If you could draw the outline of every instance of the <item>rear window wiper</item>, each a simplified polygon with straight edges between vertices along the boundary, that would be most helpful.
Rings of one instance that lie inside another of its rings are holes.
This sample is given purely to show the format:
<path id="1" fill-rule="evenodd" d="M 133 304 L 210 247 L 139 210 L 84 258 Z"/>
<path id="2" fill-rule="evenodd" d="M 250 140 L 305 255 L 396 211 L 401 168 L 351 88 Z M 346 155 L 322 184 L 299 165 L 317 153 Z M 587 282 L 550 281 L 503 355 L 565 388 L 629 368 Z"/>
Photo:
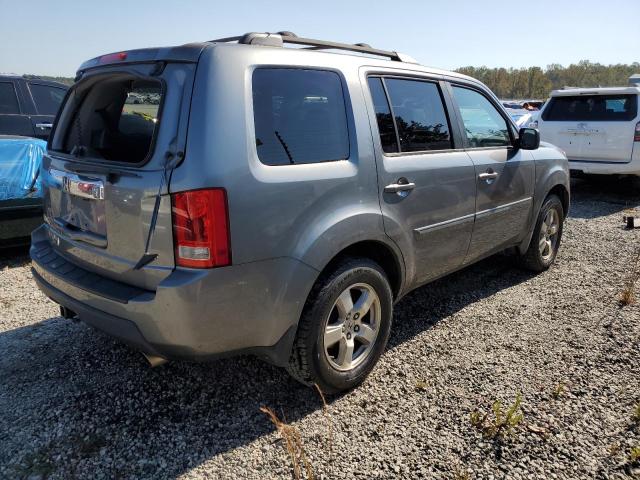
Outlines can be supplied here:
<path id="1" fill-rule="evenodd" d="M 286 153 L 291 164 L 295 163 L 286 143 L 285 142 L 281 136 L 278 131 L 274 131 L 275 134 L 282 146 Z"/>

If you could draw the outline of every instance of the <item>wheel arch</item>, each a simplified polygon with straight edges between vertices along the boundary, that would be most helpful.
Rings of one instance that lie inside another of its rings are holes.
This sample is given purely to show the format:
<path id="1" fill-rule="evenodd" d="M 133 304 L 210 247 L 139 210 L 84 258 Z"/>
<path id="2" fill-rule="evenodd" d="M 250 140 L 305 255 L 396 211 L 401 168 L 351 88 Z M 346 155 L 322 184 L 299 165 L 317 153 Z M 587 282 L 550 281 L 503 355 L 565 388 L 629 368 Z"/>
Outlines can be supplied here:
<path id="1" fill-rule="evenodd" d="M 562 203 L 564 215 L 566 219 L 570 206 L 570 195 L 568 189 L 562 184 L 557 184 L 552 187 L 544 198 L 543 202 L 551 195 L 555 195 L 559 197 Z"/>
<path id="2" fill-rule="evenodd" d="M 361 240 L 345 247 L 333 255 L 321 271 L 318 278 L 332 271 L 346 258 L 363 257 L 371 260 L 377 263 L 384 271 L 389 281 L 393 295 L 394 300 L 398 299 L 404 287 L 404 263 L 399 252 L 397 252 L 389 245 L 379 240 Z"/>
<path id="3" fill-rule="evenodd" d="M 534 203 L 534 213 L 529 231 L 526 237 L 517 247 L 520 254 L 524 254 L 527 250 L 529 246 L 535 229 L 539 214 L 543 204 L 550 195 L 555 195 L 559 197 L 562 203 L 564 214 L 564 218 L 566 218 L 570 207 L 570 194 L 567 182 L 562 179 L 557 179 L 554 181 L 550 181 L 548 185 L 542 191 L 544 195 L 537 195 L 537 199 Z"/>

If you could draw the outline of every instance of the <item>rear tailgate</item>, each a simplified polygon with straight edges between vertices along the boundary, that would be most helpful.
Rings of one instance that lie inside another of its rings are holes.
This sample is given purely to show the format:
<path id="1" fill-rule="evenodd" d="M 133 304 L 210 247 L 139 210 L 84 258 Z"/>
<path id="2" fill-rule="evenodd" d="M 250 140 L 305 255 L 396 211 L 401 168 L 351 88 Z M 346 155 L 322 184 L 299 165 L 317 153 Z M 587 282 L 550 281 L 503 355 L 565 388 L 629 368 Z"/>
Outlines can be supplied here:
<path id="1" fill-rule="evenodd" d="M 609 163 L 627 163 L 631 161 L 633 148 L 634 132 L 638 110 L 637 101 L 637 94 L 605 92 L 601 93 L 595 91 L 576 94 L 565 93 L 552 98 L 543 110 L 539 124 L 542 139 L 556 145 L 564 150 L 570 160 L 578 160 Z"/>
<path id="2" fill-rule="evenodd" d="M 581 126 L 576 122 L 550 121 L 539 120 L 539 127 L 542 140 L 550 143 L 562 149 L 569 159 L 578 159 L 582 158 L 583 145 L 587 134 Z"/>
<path id="3" fill-rule="evenodd" d="M 173 240 L 167 166 L 183 157 L 187 124 L 197 56 L 191 61 L 169 62 L 140 62 L 140 55 L 130 55 L 137 63 L 122 61 L 116 65 L 82 67 L 87 69 L 82 78 L 70 91 L 54 128 L 47 155 L 43 159 L 42 178 L 44 194 L 45 221 L 48 225 L 50 241 L 57 252 L 74 264 L 97 274 L 152 291 L 174 269 Z M 156 258 L 141 268 L 135 268 L 145 251 L 157 197 L 161 193 L 155 228 L 147 250 Z M 116 54 L 124 60 L 128 55 Z"/>

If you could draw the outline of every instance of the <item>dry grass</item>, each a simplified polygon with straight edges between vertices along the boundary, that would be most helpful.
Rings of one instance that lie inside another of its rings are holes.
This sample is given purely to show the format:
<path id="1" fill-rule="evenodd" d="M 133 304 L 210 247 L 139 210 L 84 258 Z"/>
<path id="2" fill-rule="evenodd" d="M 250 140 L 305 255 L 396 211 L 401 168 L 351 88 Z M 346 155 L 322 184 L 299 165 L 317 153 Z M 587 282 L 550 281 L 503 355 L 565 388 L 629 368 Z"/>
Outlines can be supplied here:
<path id="1" fill-rule="evenodd" d="M 298 480 L 302 479 L 303 472 L 305 473 L 308 480 L 314 480 L 314 476 L 312 467 L 305 452 L 300 433 L 296 428 L 279 419 L 273 410 L 264 406 L 259 409 L 267 415 L 276 428 L 285 444 L 285 447 L 290 457 L 292 462 L 294 478 Z"/>
<path id="2" fill-rule="evenodd" d="M 267 415 L 276 428 L 279 433 L 292 462 L 294 479 L 298 480 L 302 479 L 304 473 L 304 478 L 311 480 L 315 478 L 312 466 L 306 454 L 300 432 L 294 427 L 286 423 L 284 416 L 282 421 L 271 408 L 263 406 L 259 409 Z M 331 458 L 333 441 L 333 426 L 325 396 L 318 384 L 314 384 L 322 402 L 323 415 L 327 423 L 327 430 L 326 447 L 329 458 Z"/>
<path id="3" fill-rule="evenodd" d="M 638 251 L 631 265 L 631 270 L 628 278 L 624 285 L 622 292 L 619 295 L 619 299 L 618 299 L 620 306 L 625 306 L 633 304 L 636 302 L 636 297 L 635 293 L 637 284 L 640 279 L 640 248 Z"/>
<path id="4" fill-rule="evenodd" d="M 331 458 L 333 441 L 333 434 L 332 421 L 330 415 L 328 411 L 328 406 L 324 395 L 322 391 L 318 385 L 314 383 L 314 385 L 322 401 L 323 407 L 323 415 L 327 423 L 327 443 L 326 445 L 329 458 Z"/>
<path id="5" fill-rule="evenodd" d="M 469 472 L 461 467 L 460 465 L 454 465 L 453 470 L 453 479 L 456 480 L 471 480 L 471 476 Z"/>
<path id="6" fill-rule="evenodd" d="M 420 380 L 415 383 L 415 390 L 419 392 L 424 392 L 428 390 L 429 386 L 428 382 L 425 380 Z"/>
<path id="7" fill-rule="evenodd" d="M 560 383 L 556 385 L 552 394 L 553 398 L 557 400 L 558 399 L 564 395 L 566 391 L 566 387 L 564 383 Z"/>

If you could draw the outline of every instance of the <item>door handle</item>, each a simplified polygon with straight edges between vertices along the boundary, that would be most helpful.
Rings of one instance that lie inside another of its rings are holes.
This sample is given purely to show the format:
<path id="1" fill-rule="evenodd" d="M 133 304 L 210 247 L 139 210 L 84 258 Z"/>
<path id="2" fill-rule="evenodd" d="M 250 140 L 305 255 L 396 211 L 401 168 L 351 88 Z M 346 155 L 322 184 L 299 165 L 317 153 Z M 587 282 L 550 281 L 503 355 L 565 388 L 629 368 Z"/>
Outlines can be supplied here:
<path id="1" fill-rule="evenodd" d="M 488 171 L 478 175 L 478 178 L 485 181 L 489 182 L 497 178 L 499 174 L 496 172 L 492 171 Z"/>
<path id="2" fill-rule="evenodd" d="M 51 129 L 53 125 L 52 123 L 37 123 L 35 124 L 36 128 L 47 129 Z"/>
<path id="3" fill-rule="evenodd" d="M 415 188 L 415 183 L 409 182 L 406 178 L 402 177 L 396 183 L 388 185 L 384 187 L 384 193 L 392 193 L 407 192 Z"/>

